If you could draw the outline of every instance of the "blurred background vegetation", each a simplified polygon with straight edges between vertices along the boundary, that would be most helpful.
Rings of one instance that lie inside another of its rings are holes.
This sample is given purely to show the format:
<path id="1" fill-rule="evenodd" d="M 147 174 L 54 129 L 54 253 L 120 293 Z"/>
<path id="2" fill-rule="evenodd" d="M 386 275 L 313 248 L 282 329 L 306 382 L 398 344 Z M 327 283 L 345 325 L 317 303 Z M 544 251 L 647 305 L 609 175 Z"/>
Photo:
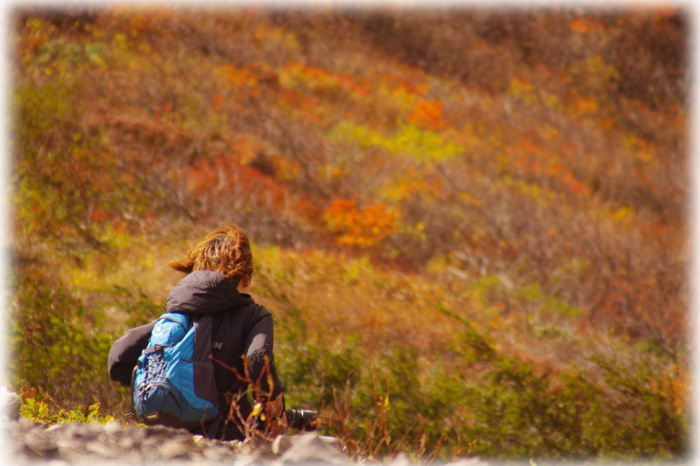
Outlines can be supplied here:
<path id="1" fill-rule="evenodd" d="M 689 22 L 686 12 L 676 7 L 596 10 L 574 7 L 528 9 L 434 8 L 331 9 L 203 8 L 165 5 L 153 8 L 16 9 L 11 17 L 12 229 L 9 383 L 29 404 L 94 418 L 97 405 L 103 414 L 131 423 L 128 392 L 109 381 L 105 362 L 111 343 L 129 328 L 154 319 L 180 275 L 164 266 L 220 220 L 241 225 L 253 239 L 256 265 L 252 294 L 276 315 L 276 359 L 288 389 L 287 405 L 318 409 L 324 417 L 323 433 L 343 438 L 353 459 L 389 458 L 402 451 L 421 461 L 469 457 L 548 460 L 676 460 L 689 454 L 690 325 L 688 279 Z"/>

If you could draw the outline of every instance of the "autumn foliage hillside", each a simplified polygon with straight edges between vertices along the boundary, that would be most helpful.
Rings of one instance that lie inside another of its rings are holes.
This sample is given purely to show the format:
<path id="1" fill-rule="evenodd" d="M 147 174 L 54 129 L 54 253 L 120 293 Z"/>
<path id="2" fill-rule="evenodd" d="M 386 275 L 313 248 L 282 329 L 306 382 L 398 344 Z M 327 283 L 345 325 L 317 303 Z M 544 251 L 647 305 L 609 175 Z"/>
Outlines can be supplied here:
<path id="1" fill-rule="evenodd" d="M 579 8 L 503 10 L 475 9 L 200 9 L 164 6 L 150 9 L 17 10 L 12 19 L 12 188 L 13 278 L 11 383 L 28 399 L 48 402 L 53 409 L 100 403 L 103 410 L 128 419 L 128 396 L 107 379 L 105 360 L 111 342 L 128 328 L 155 318 L 178 274 L 163 266 L 220 220 L 241 225 L 255 242 L 254 295 L 275 313 L 278 361 L 288 388 L 288 402 L 322 411 L 326 432 L 344 439 L 353 458 L 373 458 L 405 451 L 419 459 L 477 456 L 556 459 L 677 459 L 687 453 L 689 368 L 688 109 L 688 26 L 685 12 L 673 8 L 589 11 Z"/>

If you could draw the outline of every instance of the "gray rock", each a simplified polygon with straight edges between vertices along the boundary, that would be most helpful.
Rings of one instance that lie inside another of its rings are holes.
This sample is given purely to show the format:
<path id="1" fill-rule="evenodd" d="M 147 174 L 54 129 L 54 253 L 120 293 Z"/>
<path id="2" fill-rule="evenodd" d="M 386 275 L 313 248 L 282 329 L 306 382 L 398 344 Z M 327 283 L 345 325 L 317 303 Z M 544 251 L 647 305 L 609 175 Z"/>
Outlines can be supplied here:
<path id="1" fill-rule="evenodd" d="M 116 446 L 108 443 L 99 441 L 92 441 L 85 445 L 85 451 L 96 455 L 102 458 L 112 458 L 116 459 L 120 457 L 123 451 Z"/>
<path id="2" fill-rule="evenodd" d="M 409 456 L 405 452 L 401 452 L 393 459 L 392 464 L 392 466 L 412 466 L 416 464 L 415 462 L 411 460 Z"/>
<path id="3" fill-rule="evenodd" d="M 0 388 L 0 415 L 3 419 L 16 420 L 21 416 L 19 414 L 21 403 L 19 395 L 9 390 L 6 386 L 2 385 Z"/>
<path id="4" fill-rule="evenodd" d="M 45 436 L 35 430 L 26 434 L 24 438 L 24 444 L 26 449 L 39 457 L 54 457 L 59 451 L 57 444 L 50 436 Z"/>
<path id="5" fill-rule="evenodd" d="M 348 465 L 349 461 L 339 448 L 334 445 L 332 438 L 324 438 L 313 432 L 286 437 L 291 445 L 286 450 L 280 454 L 277 464 L 313 464 Z"/>
<path id="6" fill-rule="evenodd" d="M 486 466 L 486 463 L 484 462 L 480 459 L 476 457 L 474 458 L 462 459 L 452 462 L 446 464 L 445 466 L 475 466 L 477 465 L 482 466 Z"/>

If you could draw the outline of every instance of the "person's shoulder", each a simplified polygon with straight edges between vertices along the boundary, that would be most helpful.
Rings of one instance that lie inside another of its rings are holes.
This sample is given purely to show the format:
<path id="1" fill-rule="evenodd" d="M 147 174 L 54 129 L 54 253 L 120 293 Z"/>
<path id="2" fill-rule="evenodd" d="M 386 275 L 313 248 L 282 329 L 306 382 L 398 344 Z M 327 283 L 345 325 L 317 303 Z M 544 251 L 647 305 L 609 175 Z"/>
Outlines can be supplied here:
<path id="1" fill-rule="evenodd" d="M 257 313 L 260 318 L 270 316 L 272 315 L 270 311 L 264 306 L 257 303 L 254 303 L 256 310 Z"/>
<path id="2" fill-rule="evenodd" d="M 246 294 L 242 294 L 240 295 L 246 298 L 249 298 L 249 300 L 244 307 L 247 312 L 255 313 L 259 317 L 263 317 L 271 314 L 271 312 L 264 306 L 256 302 L 250 295 Z"/>

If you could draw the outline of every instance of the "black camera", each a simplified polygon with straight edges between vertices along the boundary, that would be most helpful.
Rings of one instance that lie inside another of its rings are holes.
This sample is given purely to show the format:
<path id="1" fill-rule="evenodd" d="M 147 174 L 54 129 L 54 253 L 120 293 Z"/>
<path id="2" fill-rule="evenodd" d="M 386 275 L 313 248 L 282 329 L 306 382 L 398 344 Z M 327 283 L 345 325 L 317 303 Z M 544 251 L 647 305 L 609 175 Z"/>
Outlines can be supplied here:
<path id="1" fill-rule="evenodd" d="M 289 428 L 304 431 L 312 431 L 316 430 L 317 411 L 302 409 L 286 409 L 285 411 Z"/>

